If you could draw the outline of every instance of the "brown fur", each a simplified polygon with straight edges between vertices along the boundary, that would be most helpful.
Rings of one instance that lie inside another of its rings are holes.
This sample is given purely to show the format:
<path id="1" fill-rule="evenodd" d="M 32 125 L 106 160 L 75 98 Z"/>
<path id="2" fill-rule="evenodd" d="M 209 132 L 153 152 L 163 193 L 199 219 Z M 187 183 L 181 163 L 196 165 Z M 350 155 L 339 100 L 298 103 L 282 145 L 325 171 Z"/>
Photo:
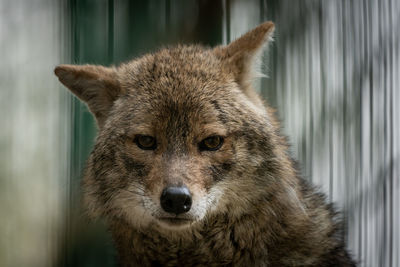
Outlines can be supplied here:
<path id="1" fill-rule="evenodd" d="M 234 265 L 239 266 L 355 266 L 345 250 L 336 215 L 324 197 L 299 177 L 287 152 L 288 147 L 271 108 L 265 107 L 262 100 L 251 87 L 253 62 L 272 33 L 274 25 L 267 21 L 230 44 L 210 49 L 199 46 L 181 46 L 159 50 L 115 68 L 88 65 L 84 66 L 59 65 L 55 71 L 61 82 L 82 100 L 86 102 L 98 121 L 99 133 L 84 176 L 83 185 L 85 202 L 91 215 L 106 217 L 123 266 L 206 266 Z M 172 225 L 161 222 L 159 218 L 171 216 L 160 208 L 160 196 L 164 186 L 186 184 L 194 198 L 191 211 L 177 216 L 191 220 L 184 225 Z M 211 135 L 224 136 L 224 143 L 218 151 L 199 151 L 199 142 Z M 154 136 L 157 140 L 157 150 L 142 150 L 133 141 L 137 134 Z"/>

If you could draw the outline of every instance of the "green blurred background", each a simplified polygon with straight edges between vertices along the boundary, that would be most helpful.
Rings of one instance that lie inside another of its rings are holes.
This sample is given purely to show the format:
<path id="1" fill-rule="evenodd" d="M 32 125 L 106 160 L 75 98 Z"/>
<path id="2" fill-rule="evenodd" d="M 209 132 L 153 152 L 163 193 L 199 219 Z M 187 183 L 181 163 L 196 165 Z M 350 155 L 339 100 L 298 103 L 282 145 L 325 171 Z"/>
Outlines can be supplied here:
<path id="1" fill-rule="evenodd" d="M 0 266 L 116 266 L 115 253 L 104 223 L 87 221 L 80 204 L 80 183 L 82 170 L 92 147 L 96 133 L 94 121 L 86 106 L 70 95 L 53 74 L 54 66 L 62 63 L 115 65 L 167 45 L 182 43 L 199 43 L 209 46 L 227 43 L 263 21 L 272 20 L 276 25 L 275 39 L 264 56 L 261 68 L 268 77 L 255 82 L 255 86 L 270 104 L 277 108 L 284 132 L 289 136 L 293 156 L 299 160 L 302 173 L 330 197 L 343 212 L 345 223 L 345 236 L 349 248 L 363 266 L 400 266 L 400 180 L 399 160 L 400 148 L 400 62 L 399 31 L 400 3 L 396 0 L 337 0 L 333 1 L 313 0 L 151 0 L 147 1 L 109 0 L 0 0 L 0 226 Z"/>

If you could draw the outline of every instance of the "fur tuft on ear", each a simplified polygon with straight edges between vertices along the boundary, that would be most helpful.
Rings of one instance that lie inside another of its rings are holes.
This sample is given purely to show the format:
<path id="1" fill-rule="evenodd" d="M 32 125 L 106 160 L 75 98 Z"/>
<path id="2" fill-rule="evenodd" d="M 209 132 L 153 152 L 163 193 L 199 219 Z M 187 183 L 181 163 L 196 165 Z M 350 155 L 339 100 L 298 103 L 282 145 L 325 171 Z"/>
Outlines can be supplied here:
<path id="1" fill-rule="evenodd" d="M 108 113 L 117 97 L 120 95 L 121 91 L 116 75 L 115 69 L 101 66 L 91 65 L 59 65 L 54 70 L 55 74 L 64 85 L 71 90 L 72 93 L 87 104 L 90 110 L 96 118 L 99 127 L 101 128 L 103 125 Z"/>
<path id="2" fill-rule="evenodd" d="M 228 72 L 233 74 L 236 81 L 246 93 L 251 84 L 252 79 L 259 75 L 257 73 L 254 69 L 255 61 L 263 50 L 263 48 L 268 42 L 274 30 L 274 24 L 271 22 L 266 22 L 246 33 L 226 46 L 221 46 L 214 49 L 215 55 L 222 61 L 224 69 Z"/>

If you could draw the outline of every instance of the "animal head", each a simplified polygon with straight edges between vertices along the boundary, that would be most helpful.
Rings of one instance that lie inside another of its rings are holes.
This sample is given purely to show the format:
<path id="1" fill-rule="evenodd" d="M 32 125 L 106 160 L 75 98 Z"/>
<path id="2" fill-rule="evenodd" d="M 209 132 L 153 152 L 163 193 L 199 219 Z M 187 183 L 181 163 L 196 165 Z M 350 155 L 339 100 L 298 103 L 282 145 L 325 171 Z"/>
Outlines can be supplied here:
<path id="1" fill-rule="evenodd" d="M 279 182 L 276 178 L 283 171 L 286 158 L 280 151 L 280 140 L 275 134 L 277 128 L 271 114 L 250 85 L 255 75 L 253 68 L 254 62 L 269 39 L 274 27 L 273 23 L 267 21 L 226 46 L 221 46 L 211 49 L 198 46 L 178 46 L 142 56 L 118 67 L 60 65 L 54 71 L 63 84 L 67 87 L 80 99 L 86 103 L 96 119 L 99 131 L 95 146 L 90 156 L 83 180 L 84 198 L 90 212 L 95 215 L 102 215 L 109 219 L 121 219 L 137 227 L 153 225 L 163 229 L 179 229 L 192 226 L 208 217 L 217 215 L 238 216 L 256 208 L 252 203 L 267 190 L 275 191 Z"/>

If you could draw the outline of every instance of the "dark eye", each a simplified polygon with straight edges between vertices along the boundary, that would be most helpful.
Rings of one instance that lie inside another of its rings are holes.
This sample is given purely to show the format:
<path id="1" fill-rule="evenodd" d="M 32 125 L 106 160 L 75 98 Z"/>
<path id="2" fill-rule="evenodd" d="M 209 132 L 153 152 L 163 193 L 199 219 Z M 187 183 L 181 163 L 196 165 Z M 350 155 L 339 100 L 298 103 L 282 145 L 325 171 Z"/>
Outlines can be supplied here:
<path id="1" fill-rule="evenodd" d="M 152 150 L 156 149 L 157 145 L 156 140 L 154 137 L 145 135 L 137 135 L 134 140 L 138 147 L 144 150 Z"/>
<path id="2" fill-rule="evenodd" d="M 200 150 L 204 150 L 213 151 L 218 150 L 222 145 L 224 140 L 223 137 L 219 136 L 210 136 L 199 143 L 199 146 Z"/>

